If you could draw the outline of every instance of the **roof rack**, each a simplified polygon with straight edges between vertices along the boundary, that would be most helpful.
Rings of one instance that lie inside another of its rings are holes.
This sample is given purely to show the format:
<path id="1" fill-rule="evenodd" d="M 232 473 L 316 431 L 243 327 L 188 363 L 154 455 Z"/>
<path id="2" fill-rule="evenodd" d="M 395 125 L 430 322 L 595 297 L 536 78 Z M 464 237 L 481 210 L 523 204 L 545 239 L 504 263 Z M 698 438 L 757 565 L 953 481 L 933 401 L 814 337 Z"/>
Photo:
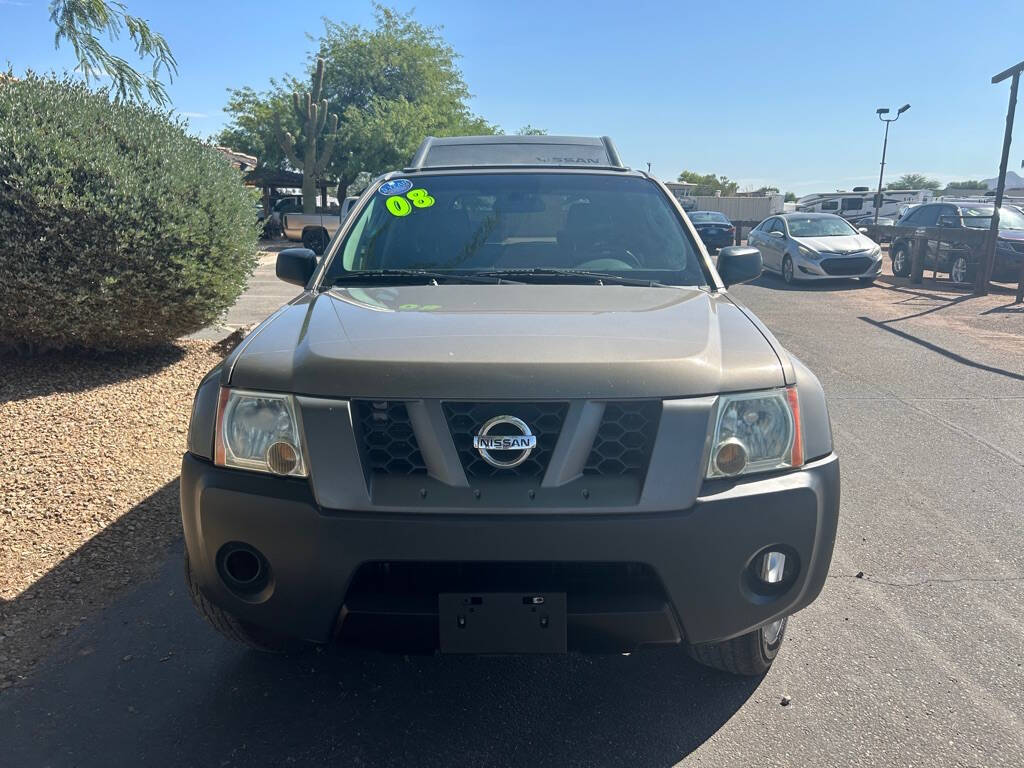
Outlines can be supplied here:
<path id="1" fill-rule="evenodd" d="M 626 170 L 611 139 L 607 137 L 578 137 L 538 135 L 534 136 L 506 136 L 426 137 L 418 149 L 406 171 L 478 167 L 563 167 Z"/>

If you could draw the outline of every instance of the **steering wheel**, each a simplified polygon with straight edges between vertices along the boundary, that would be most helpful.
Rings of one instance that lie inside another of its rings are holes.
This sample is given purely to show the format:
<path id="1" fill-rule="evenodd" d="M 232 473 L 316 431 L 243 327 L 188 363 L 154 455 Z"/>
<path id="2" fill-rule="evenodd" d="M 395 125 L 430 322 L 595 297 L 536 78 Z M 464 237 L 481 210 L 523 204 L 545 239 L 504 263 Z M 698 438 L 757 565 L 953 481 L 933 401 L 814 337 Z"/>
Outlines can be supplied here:
<path id="1" fill-rule="evenodd" d="M 623 260 L 615 258 L 603 257 L 604 258 L 595 259 L 575 265 L 574 269 L 589 271 L 611 272 L 620 271 L 629 271 L 634 269 L 634 266 Z"/>
<path id="2" fill-rule="evenodd" d="M 633 253 L 624 247 L 600 241 L 591 245 L 588 249 L 591 254 L 604 254 L 604 258 L 591 259 L 586 262 L 577 265 L 578 268 L 597 269 L 620 269 L 624 267 L 628 269 L 642 269 L 643 265 Z M 600 266 L 598 262 L 617 262 L 619 266 Z"/>

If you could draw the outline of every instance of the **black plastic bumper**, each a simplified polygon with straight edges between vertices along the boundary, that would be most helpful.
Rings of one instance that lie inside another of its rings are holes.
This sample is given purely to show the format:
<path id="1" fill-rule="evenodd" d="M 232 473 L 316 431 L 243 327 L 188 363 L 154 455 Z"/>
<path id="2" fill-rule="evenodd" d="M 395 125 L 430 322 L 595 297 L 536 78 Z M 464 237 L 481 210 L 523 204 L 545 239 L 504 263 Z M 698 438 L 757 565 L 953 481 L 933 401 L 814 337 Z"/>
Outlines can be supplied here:
<path id="1" fill-rule="evenodd" d="M 334 634 L 340 618 L 355 625 L 355 606 L 344 604 L 355 573 L 365 563 L 582 564 L 639 564 L 652 570 L 663 588 L 664 604 L 622 605 L 621 596 L 609 603 L 570 601 L 570 639 L 609 634 L 620 648 L 647 642 L 706 642 L 728 639 L 807 606 L 821 592 L 831 560 L 839 511 L 839 465 L 835 455 L 811 463 L 799 471 L 740 482 L 708 482 L 693 508 L 664 514 L 558 516 L 539 514 L 486 515 L 355 513 L 318 508 L 307 483 L 218 468 L 187 453 L 181 471 L 181 505 L 186 544 L 200 587 L 211 600 L 246 621 L 314 641 L 328 641 Z M 216 554 L 228 542 L 241 542 L 260 550 L 269 565 L 270 581 L 258 594 L 246 596 L 231 591 L 218 574 Z M 788 576 L 783 584 L 768 590 L 751 578 L 753 558 L 768 547 L 786 551 Z"/>

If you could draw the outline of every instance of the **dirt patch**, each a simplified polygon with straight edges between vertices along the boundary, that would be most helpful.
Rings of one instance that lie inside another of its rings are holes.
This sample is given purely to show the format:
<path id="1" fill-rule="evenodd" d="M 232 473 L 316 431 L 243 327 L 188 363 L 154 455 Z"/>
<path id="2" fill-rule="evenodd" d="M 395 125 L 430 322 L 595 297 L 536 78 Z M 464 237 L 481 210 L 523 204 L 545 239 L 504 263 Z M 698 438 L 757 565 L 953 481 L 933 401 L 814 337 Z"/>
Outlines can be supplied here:
<path id="1" fill-rule="evenodd" d="M 52 355 L 26 360 L 6 358 L 0 361 L 0 582 L 0 689 L 20 681 L 57 640 L 108 601 L 113 593 L 151 575 L 166 556 L 169 545 L 180 537 L 177 481 L 194 391 L 202 376 L 222 358 L 209 342 L 184 341 L 157 350 L 103 357 Z"/>

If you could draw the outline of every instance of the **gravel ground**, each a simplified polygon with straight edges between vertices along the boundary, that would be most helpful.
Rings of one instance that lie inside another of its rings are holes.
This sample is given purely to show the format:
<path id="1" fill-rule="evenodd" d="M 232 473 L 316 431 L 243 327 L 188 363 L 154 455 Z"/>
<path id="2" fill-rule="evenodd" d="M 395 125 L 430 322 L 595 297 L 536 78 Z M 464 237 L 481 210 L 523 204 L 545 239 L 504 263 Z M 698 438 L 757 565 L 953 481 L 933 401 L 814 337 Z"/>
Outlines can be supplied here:
<path id="1" fill-rule="evenodd" d="M 167 556 L 167 548 L 181 536 L 176 483 L 194 390 L 202 376 L 222 358 L 209 342 L 185 341 L 151 351 L 98 357 L 50 355 L 32 359 L 4 359 L 0 364 L 0 485 L 0 690 L 24 678 L 56 641 L 110 600 L 113 594 L 150 576 Z"/>

